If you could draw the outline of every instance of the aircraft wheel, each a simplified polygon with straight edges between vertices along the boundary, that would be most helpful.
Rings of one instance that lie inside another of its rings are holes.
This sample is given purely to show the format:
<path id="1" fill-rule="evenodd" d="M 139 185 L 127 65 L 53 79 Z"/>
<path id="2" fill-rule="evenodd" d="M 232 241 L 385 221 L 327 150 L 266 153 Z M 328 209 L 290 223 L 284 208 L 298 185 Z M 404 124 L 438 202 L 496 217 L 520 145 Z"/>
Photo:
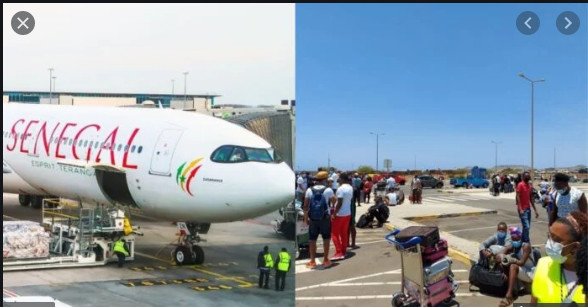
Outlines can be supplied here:
<path id="1" fill-rule="evenodd" d="M 28 206 L 31 202 L 31 196 L 27 195 L 19 194 L 19 204 L 22 206 Z"/>
<path id="2" fill-rule="evenodd" d="M 174 260 L 178 266 L 190 264 L 192 261 L 192 254 L 188 248 L 189 247 L 183 246 L 180 246 L 176 247 L 173 254 Z"/>
<path id="3" fill-rule="evenodd" d="M 43 197 L 39 196 L 32 196 L 31 199 L 31 206 L 35 209 L 41 209 L 43 205 Z"/>
<path id="4" fill-rule="evenodd" d="M 195 264 L 199 265 L 203 263 L 205 259 L 204 251 L 203 250 L 200 246 L 196 245 L 193 245 L 192 248 L 193 253 L 194 251 L 195 258 L 193 259 L 194 263 Z"/>

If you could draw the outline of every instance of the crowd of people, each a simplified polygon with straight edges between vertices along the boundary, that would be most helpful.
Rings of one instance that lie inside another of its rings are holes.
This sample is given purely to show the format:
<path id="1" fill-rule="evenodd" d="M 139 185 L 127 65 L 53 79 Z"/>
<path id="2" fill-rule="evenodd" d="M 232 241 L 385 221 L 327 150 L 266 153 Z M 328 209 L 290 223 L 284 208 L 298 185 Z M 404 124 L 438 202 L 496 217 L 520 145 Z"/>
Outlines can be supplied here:
<path id="1" fill-rule="evenodd" d="M 501 270 L 507 290 L 504 299 L 500 302 L 500 306 L 510 306 L 520 290 L 532 293 L 532 302 L 585 302 L 586 278 L 586 246 L 588 227 L 587 202 L 583 192 L 569 185 L 569 177 L 564 174 L 556 174 L 550 183 L 544 180 L 538 186 L 541 192 L 541 201 L 549 219 L 549 229 L 545 239 L 545 251 L 548 257 L 542 257 L 540 250 L 532 246 L 530 238 L 532 209 L 538 219 L 539 213 L 532 199 L 533 189 L 529 172 L 525 172 L 513 178 L 497 176 L 492 178 L 492 189 L 496 188 L 496 193 L 516 191 L 515 205 L 522 224 L 509 227 L 503 222 L 498 224 L 496 233 L 480 244 L 480 263 L 491 270 Z M 381 228 L 389 215 L 389 207 L 402 204 L 404 200 L 404 194 L 395 183 L 393 177 L 384 177 L 375 182 L 371 176 L 354 173 L 345 173 L 333 170 L 327 171 L 320 169 L 312 178 L 309 173 L 302 173 L 297 179 L 297 196 L 304 204 L 304 223 L 309 224 L 310 250 L 310 259 L 306 266 L 312 269 L 316 268 L 316 242 L 320 234 L 323 240 L 323 268 L 331 267 L 333 261 L 346 259 L 348 248 L 355 248 L 355 226 L 360 224 L 356 220 L 356 207 L 368 202 L 374 193 L 374 205 L 369 208 L 366 214 L 371 214 Z M 416 177 L 411 183 L 411 201 L 418 204 L 421 200 L 422 186 Z M 335 250 L 333 256 L 329 257 L 331 240 Z"/>
<path id="2" fill-rule="evenodd" d="M 552 178 L 553 182 L 542 181 L 539 185 L 541 191 L 543 204 L 549 218 L 549 230 L 546 235 L 545 252 L 548 257 L 542 257 L 539 249 L 533 248 L 530 241 L 531 221 L 531 207 L 538 218 L 539 214 L 532 200 L 532 190 L 529 173 L 525 172 L 516 186 L 516 206 L 521 222 L 522 229 L 516 226 L 508 228 L 505 222 L 498 223 L 496 232 L 480 244 L 480 259 L 478 263 L 490 270 L 501 270 L 507 287 L 506 294 L 499 306 L 509 306 L 513 303 L 516 292 L 528 290 L 532 295 L 531 303 L 553 303 L 568 302 L 585 303 L 586 279 L 586 244 L 588 228 L 588 221 L 586 197 L 582 191 L 569 185 L 569 176 L 559 173 Z"/>
<path id="3" fill-rule="evenodd" d="M 385 202 L 387 196 L 390 205 L 403 204 L 405 195 L 392 175 L 382 176 L 383 175 L 372 176 L 368 174 L 361 174 L 356 172 L 347 174 L 351 179 L 350 184 L 353 190 L 353 201 L 359 208 L 363 204 L 370 204 L 374 196 L 381 195 Z M 296 198 L 302 202 L 306 194 L 307 189 L 313 187 L 317 181 L 316 174 L 313 178 L 309 172 L 302 172 L 297 176 L 296 189 Z M 339 178 L 343 172 L 331 168 L 327 173 L 326 186 L 332 189 L 335 193 L 339 185 Z M 416 195 L 420 196 L 415 199 L 422 199 L 422 185 L 416 176 L 411 183 L 411 199 Z"/>
<path id="4" fill-rule="evenodd" d="M 298 176 L 296 183 L 297 187 L 296 194 L 297 199 L 303 203 L 304 213 L 304 223 L 309 226 L 309 245 L 310 260 L 306 266 L 311 269 L 316 268 L 316 242 L 320 234 L 323 240 L 323 247 L 324 251 L 322 265 L 324 269 L 330 267 L 333 261 L 346 259 L 348 248 L 356 248 L 355 241 L 356 233 L 355 226 L 359 223 L 356 219 L 356 208 L 370 202 L 373 193 L 375 202 L 368 210 L 367 214 L 378 221 L 378 226 L 382 227 L 389 215 L 388 207 L 404 203 L 404 194 L 397 186 L 393 176 L 383 177 L 375 183 L 371 176 L 357 173 L 343 172 L 332 169 L 328 171 L 320 169 L 313 177 L 305 171 Z M 333 256 L 329 257 L 332 240 L 335 251 Z"/>
<path id="5" fill-rule="evenodd" d="M 514 175 L 496 174 L 490 178 L 491 183 L 490 188 L 493 195 L 497 196 L 501 193 L 510 193 L 515 192 L 516 185 L 522 181 L 521 175 L 513 176 Z"/>

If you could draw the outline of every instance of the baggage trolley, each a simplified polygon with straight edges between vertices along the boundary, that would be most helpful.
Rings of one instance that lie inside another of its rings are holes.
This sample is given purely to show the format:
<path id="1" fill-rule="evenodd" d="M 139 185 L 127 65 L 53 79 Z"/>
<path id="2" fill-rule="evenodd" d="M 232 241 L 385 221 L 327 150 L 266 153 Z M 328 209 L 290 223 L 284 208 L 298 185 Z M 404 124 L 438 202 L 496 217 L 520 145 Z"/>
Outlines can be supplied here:
<path id="1" fill-rule="evenodd" d="M 391 303 L 393 307 L 423 307 L 450 306 L 456 304 L 454 300 L 455 294 L 459 286 L 453 280 L 452 274 L 448 277 L 449 282 L 453 284 L 453 289 L 450 296 L 443 300 L 441 304 L 433 306 L 428 302 L 428 294 L 426 289 L 422 253 L 420 242 L 422 238 L 414 237 L 405 242 L 397 242 L 394 236 L 401 230 L 395 230 L 384 237 L 388 242 L 395 245 L 396 249 L 400 252 L 401 264 L 401 291 L 394 293 Z"/>

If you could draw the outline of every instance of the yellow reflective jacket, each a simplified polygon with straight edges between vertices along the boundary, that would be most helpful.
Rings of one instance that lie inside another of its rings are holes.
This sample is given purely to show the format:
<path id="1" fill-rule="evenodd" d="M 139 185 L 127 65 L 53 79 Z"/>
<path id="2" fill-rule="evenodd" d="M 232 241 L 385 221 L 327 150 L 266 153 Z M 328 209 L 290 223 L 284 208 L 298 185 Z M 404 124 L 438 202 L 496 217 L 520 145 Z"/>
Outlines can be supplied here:
<path id="1" fill-rule="evenodd" d="M 270 253 L 268 253 L 264 255 L 265 263 L 265 267 L 269 268 L 273 268 L 273 266 L 274 266 L 272 257 Z"/>
<path id="2" fill-rule="evenodd" d="M 564 300 L 569 294 L 569 290 L 564 281 L 564 285 L 560 284 L 561 276 L 561 265 L 553 260 L 549 257 L 541 257 L 538 263 L 534 275 L 532 286 L 532 295 L 538 299 L 538 303 L 562 303 L 562 292 Z M 585 297 L 582 285 L 578 285 L 572 298 L 572 301 L 578 303 L 585 303 Z"/>
<path id="3" fill-rule="evenodd" d="M 290 262 L 290 255 L 286 252 L 280 252 L 279 255 L 278 253 L 279 261 L 277 265 L 277 270 L 286 272 L 289 270 Z"/>
<path id="4" fill-rule="evenodd" d="M 129 254 L 126 249 L 125 247 L 125 243 L 121 240 L 119 240 L 114 243 L 113 251 L 116 252 L 120 252 L 124 254 L 125 256 L 129 256 Z"/>

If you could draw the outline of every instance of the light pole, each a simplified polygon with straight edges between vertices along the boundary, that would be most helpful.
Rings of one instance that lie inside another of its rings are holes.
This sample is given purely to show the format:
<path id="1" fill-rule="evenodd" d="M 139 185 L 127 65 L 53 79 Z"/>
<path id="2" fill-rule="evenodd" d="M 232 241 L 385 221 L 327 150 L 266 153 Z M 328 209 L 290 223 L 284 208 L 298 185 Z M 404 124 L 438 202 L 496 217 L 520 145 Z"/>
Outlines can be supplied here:
<path id="1" fill-rule="evenodd" d="M 538 82 L 543 82 L 546 80 L 544 79 L 532 80 L 527 77 L 522 73 L 519 73 L 518 76 L 530 82 L 531 84 L 531 175 L 531 181 L 535 180 L 534 179 L 534 84 Z"/>
<path id="2" fill-rule="evenodd" d="M 56 78 L 58 77 L 54 76 L 52 77 L 53 83 L 53 92 L 57 92 L 55 91 L 56 85 Z"/>
<path id="3" fill-rule="evenodd" d="M 52 84 L 53 80 L 52 73 L 54 69 L 55 68 L 49 68 L 50 74 L 50 87 L 49 104 L 52 104 Z"/>
<path id="4" fill-rule="evenodd" d="M 185 104 L 187 100 L 186 89 L 186 84 L 187 76 L 189 72 L 185 72 L 183 73 L 184 75 L 184 107 L 185 105 Z"/>
<path id="5" fill-rule="evenodd" d="M 370 132 L 370 134 L 375 135 L 376 135 L 376 169 L 376 173 L 379 169 L 379 136 L 381 135 L 385 135 L 385 133 L 378 133 Z"/>
<path id="6" fill-rule="evenodd" d="M 501 142 L 497 142 L 492 140 L 491 142 L 495 144 L 495 173 L 497 173 L 497 149 L 499 144 L 501 144 Z"/>

